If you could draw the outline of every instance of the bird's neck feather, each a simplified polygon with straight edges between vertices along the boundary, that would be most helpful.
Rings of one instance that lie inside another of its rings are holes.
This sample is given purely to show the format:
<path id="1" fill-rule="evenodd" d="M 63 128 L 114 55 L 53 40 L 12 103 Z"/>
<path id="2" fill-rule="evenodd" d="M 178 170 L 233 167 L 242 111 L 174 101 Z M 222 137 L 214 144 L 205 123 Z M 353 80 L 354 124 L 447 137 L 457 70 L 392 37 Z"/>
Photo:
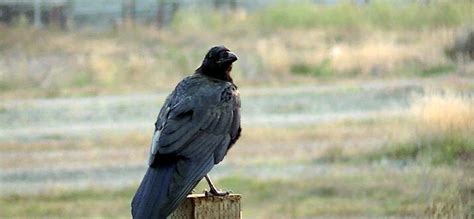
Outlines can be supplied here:
<path id="1" fill-rule="evenodd" d="M 225 71 L 223 72 L 216 69 L 210 68 L 206 68 L 206 67 L 201 65 L 195 72 L 196 74 L 200 74 L 213 78 L 226 81 L 233 83 L 233 80 L 230 75 L 230 71 Z"/>

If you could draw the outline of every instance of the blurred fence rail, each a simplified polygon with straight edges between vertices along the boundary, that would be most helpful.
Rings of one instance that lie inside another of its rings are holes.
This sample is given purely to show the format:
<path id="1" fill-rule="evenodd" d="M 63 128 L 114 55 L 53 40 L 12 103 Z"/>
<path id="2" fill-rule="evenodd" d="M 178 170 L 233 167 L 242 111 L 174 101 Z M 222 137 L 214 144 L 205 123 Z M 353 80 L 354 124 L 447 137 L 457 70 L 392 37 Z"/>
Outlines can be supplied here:
<path id="1" fill-rule="evenodd" d="M 308 3 L 326 5 L 349 1 L 337 0 L 318 0 L 306 1 L 302 0 L 290 1 L 254 0 L 215 0 L 211 1 L 201 0 L 0 0 L 0 23 L 10 25 L 22 19 L 28 23 L 33 24 L 37 27 L 50 26 L 54 26 L 63 29 L 90 27 L 97 29 L 109 29 L 126 22 L 154 25 L 160 27 L 170 24 L 177 11 L 183 9 L 194 9 L 198 8 L 225 11 L 241 10 L 250 11 L 259 9 L 284 2 L 286 4 L 295 4 Z M 370 4 L 373 0 L 352 0 L 350 2 L 356 5 Z M 427 4 L 432 1 L 426 0 L 405 0 L 398 3 L 414 3 L 412 2 Z"/>

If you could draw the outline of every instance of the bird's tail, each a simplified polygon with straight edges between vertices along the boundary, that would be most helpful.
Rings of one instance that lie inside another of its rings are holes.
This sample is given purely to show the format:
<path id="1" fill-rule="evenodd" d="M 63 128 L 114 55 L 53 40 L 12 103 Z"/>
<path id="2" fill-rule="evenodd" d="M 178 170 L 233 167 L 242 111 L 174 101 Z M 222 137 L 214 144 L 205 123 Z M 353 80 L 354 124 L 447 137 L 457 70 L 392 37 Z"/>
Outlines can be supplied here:
<path id="1" fill-rule="evenodd" d="M 174 211 L 203 177 L 212 169 L 213 165 L 212 158 L 206 161 L 198 164 L 190 165 L 192 163 L 182 162 L 166 164 L 161 164 L 155 167 L 149 167 L 132 201 L 132 215 L 134 219 L 151 218 L 165 218 Z"/>
<path id="2" fill-rule="evenodd" d="M 149 167 L 134 197 L 132 201 L 132 214 L 133 218 L 137 219 L 146 218 L 166 218 L 167 214 L 160 209 L 163 205 L 168 199 L 168 195 L 167 193 L 171 183 L 173 175 L 175 171 L 176 164 L 166 164 L 155 167 Z"/>

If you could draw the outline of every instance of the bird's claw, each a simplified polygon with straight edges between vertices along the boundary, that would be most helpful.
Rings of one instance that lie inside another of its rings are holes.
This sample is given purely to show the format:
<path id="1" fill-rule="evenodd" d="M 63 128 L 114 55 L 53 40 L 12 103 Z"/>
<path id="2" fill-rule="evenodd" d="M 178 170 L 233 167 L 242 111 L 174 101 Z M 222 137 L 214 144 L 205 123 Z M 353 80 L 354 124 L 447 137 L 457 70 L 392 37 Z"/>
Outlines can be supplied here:
<path id="1" fill-rule="evenodd" d="M 212 190 L 212 189 L 209 191 L 205 190 L 204 193 L 206 197 L 211 197 L 215 196 L 222 197 L 227 196 L 232 192 L 230 191 L 224 191 Z"/>

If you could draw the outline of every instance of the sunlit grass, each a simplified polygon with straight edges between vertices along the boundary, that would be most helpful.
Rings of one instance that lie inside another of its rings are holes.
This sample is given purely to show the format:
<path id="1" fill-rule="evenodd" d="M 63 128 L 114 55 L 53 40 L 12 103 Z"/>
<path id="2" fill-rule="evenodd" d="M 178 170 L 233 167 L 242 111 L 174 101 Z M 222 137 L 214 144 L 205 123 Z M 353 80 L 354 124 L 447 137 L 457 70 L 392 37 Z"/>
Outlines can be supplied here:
<path id="1" fill-rule="evenodd" d="M 433 162 L 452 162 L 458 159 L 473 161 L 474 157 L 474 99 L 469 96 L 458 95 L 450 93 L 440 94 L 429 94 L 421 98 L 413 105 L 412 109 L 416 123 L 417 137 L 419 138 L 418 147 L 424 147 L 432 153 Z"/>
<path id="2" fill-rule="evenodd" d="M 457 135 L 457 137 L 462 138 L 470 137 L 474 130 L 474 100 L 471 96 L 447 92 L 445 93 L 429 93 L 415 100 L 415 103 L 412 107 L 413 115 L 416 121 L 418 134 L 426 138 L 446 137 L 446 135 Z"/>

